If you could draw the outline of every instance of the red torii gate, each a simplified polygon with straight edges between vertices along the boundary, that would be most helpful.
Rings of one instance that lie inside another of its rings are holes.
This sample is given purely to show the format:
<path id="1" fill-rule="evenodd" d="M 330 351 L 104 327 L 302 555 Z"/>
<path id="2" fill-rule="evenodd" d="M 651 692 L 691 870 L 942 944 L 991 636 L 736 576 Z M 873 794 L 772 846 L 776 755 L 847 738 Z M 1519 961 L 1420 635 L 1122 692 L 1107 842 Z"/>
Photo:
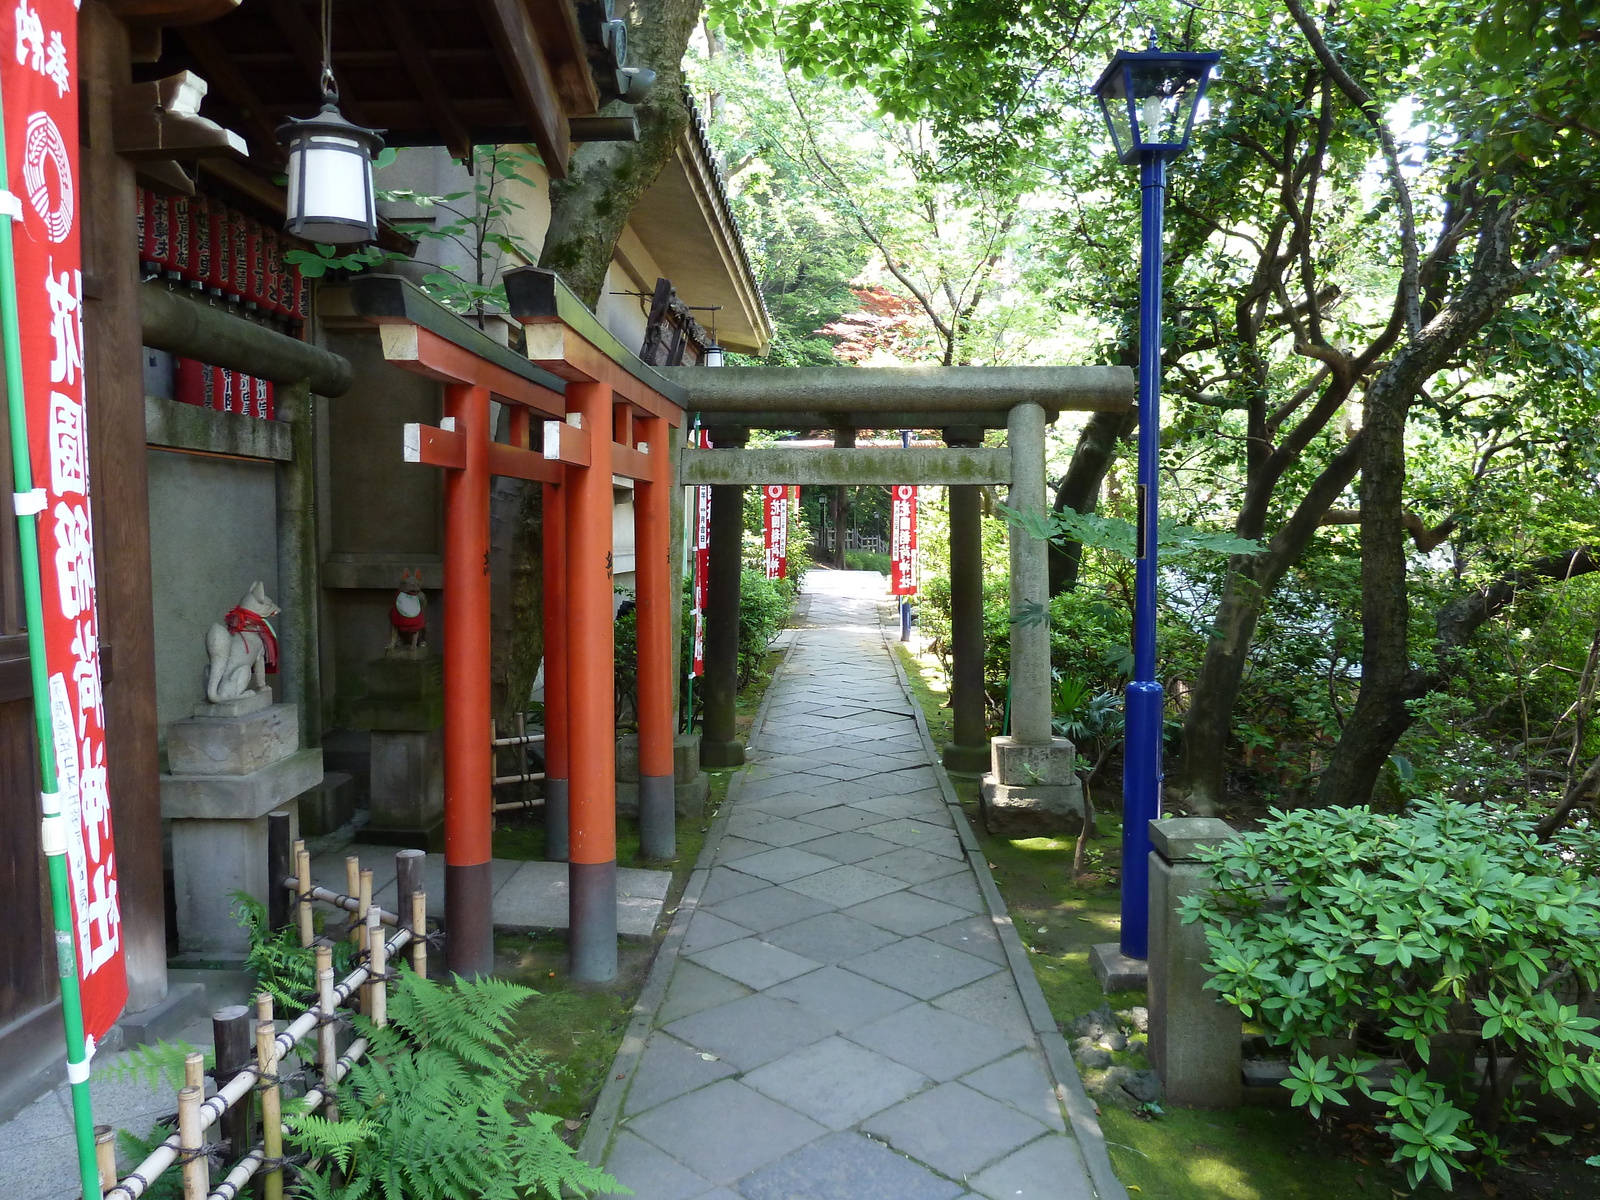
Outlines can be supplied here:
<path id="1" fill-rule="evenodd" d="M 397 277 L 370 276 L 355 281 L 357 311 L 379 326 L 386 360 L 445 385 L 445 419 L 438 428 L 411 424 L 406 430 L 405 459 L 446 469 L 444 575 L 445 822 L 447 963 L 454 974 L 487 975 L 493 968 L 491 851 L 492 805 L 490 678 L 489 490 L 493 474 L 542 482 L 546 492 L 546 782 L 566 780 L 569 839 L 569 949 L 573 978 L 604 982 L 616 974 L 615 728 L 612 551 L 612 476 L 635 480 L 638 666 L 642 849 L 649 856 L 673 855 L 673 655 L 671 637 L 669 428 L 682 422 L 682 410 L 620 369 L 588 340 L 571 338 L 572 361 L 510 364 L 507 351 Z M 495 442 L 488 418 L 491 395 L 512 405 L 508 443 Z M 542 454 L 531 447 L 535 412 L 543 419 Z M 557 827 L 562 815 L 558 785 L 548 813 Z"/>

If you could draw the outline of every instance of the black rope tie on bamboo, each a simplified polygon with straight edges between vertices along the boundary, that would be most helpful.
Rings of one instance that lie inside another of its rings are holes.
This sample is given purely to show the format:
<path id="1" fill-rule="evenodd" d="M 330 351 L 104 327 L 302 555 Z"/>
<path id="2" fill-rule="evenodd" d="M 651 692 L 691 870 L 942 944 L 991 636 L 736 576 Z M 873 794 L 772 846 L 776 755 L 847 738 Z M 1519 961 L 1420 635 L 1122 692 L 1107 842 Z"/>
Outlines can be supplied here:
<path id="1" fill-rule="evenodd" d="M 204 1158 L 214 1167 L 220 1167 L 228 1159 L 229 1151 L 225 1143 L 207 1142 L 198 1147 L 186 1150 L 180 1148 L 176 1153 L 176 1163 L 181 1166 Z"/>

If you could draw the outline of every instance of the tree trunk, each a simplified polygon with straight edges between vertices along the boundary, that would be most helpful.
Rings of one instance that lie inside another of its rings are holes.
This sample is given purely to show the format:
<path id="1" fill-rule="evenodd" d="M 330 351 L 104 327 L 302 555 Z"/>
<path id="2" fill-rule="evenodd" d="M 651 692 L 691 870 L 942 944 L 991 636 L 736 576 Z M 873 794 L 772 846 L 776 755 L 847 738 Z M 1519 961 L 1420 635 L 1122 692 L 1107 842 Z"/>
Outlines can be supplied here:
<path id="1" fill-rule="evenodd" d="M 570 156 L 566 180 L 551 180 L 551 220 L 538 265 L 557 271 L 570 289 L 592 309 L 597 306 L 616 243 L 642 194 L 652 185 L 691 121 L 683 90 L 682 59 L 701 10 L 702 0 L 639 0 L 641 20 L 629 30 L 629 62 L 653 68 L 659 77 L 646 100 L 632 109 L 640 124 L 640 141 L 585 143 Z M 626 115 L 627 106 L 615 102 L 603 110 L 608 115 Z"/>
<path id="2" fill-rule="evenodd" d="M 1084 515 L 1096 511 L 1103 480 L 1116 456 L 1118 443 L 1130 437 L 1137 425 L 1137 410 L 1131 409 L 1124 413 L 1096 412 L 1081 432 L 1065 476 L 1056 490 L 1053 506 L 1055 512 L 1070 510 Z M 1049 593 L 1052 597 L 1076 588 L 1082 552 L 1081 543 L 1051 541 L 1049 548 Z"/>

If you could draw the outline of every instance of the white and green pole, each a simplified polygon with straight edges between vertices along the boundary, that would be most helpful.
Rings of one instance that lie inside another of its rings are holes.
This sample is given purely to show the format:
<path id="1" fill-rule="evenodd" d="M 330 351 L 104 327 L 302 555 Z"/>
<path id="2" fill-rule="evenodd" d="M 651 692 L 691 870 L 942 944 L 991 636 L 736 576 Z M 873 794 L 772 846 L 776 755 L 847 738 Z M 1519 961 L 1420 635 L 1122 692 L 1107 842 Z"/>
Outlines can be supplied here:
<path id="1" fill-rule="evenodd" d="M 0 217 L 0 351 L 3 355 L 19 554 L 31 672 L 31 682 L 42 786 L 42 843 L 48 869 L 76 1145 L 85 1200 L 102 1195 L 97 1164 L 84 1025 L 66 855 L 71 826 L 62 813 L 49 696 L 37 535 L 38 514 L 43 510 L 44 492 L 34 492 L 23 379 L 12 221 L 21 217 L 13 201 L 12 213 Z M 4 124 L 0 120 L 0 181 L 10 179 Z"/>

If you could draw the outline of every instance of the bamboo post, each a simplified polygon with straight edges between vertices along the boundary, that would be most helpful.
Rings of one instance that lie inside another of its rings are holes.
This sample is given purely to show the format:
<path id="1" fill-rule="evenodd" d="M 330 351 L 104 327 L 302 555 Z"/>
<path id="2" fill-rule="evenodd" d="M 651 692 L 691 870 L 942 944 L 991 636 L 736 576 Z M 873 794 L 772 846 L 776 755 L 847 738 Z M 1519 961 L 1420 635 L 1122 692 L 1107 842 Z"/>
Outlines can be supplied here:
<path id="1" fill-rule="evenodd" d="M 287 877 L 294 873 L 291 833 L 291 815 L 284 811 L 275 811 L 267 814 L 268 848 L 268 901 L 269 929 L 275 932 L 288 926 L 290 919 L 290 895 L 286 883 Z"/>
<path id="2" fill-rule="evenodd" d="M 371 869 L 362 869 L 359 876 L 358 907 L 353 920 L 353 939 L 358 948 L 365 948 L 369 943 L 369 915 L 380 911 L 372 905 L 374 873 Z M 360 1012 L 371 1014 L 372 987 L 370 983 L 362 988 L 360 999 Z"/>
<path id="3" fill-rule="evenodd" d="M 311 885 L 310 857 L 303 840 L 297 840 L 294 845 L 298 899 L 297 911 L 300 943 L 302 948 L 310 947 L 314 941 L 312 910 L 309 896 Z"/>
<path id="4" fill-rule="evenodd" d="M 359 857 L 351 855 L 345 858 L 346 876 L 346 894 L 353 898 L 359 898 L 361 871 Z M 362 941 L 365 916 L 364 909 L 358 909 L 355 915 L 349 918 L 350 925 L 347 937 L 352 944 L 359 947 Z"/>
<path id="5" fill-rule="evenodd" d="M 204 1153 L 201 1107 L 204 1099 L 203 1086 L 191 1082 L 179 1091 L 179 1146 L 182 1164 L 183 1200 L 205 1200 L 209 1191 L 209 1165 Z M 186 1062 L 186 1072 L 192 1079 L 201 1069 L 201 1056 L 193 1053 Z"/>
<path id="6" fill-rule="evenodd" d="M 395 910 L 400 925 L 409 929 L 414 933 L 420 932 L 411 925 L 412 904 L 411 898 L 414 893 L 424 890 L 425 851 L 413 848 L 398 851 L 395 856 L 396 878 L 396 895 Z"/>
<path id="7" fill-rule="evenodd" d="M 100 1179 L 101 1196 L 115 1186 L 118 1181 L 115 1154 L 115 1131 L 111 1125 L 97 1125 L 94 1129 L 96 1156 Z"/>
<path id="8" fill-rule="evenodd" d="M 256 1057 L 261 1086 L 261 1108 L 263 1128 L 263 1152 L 267 1167 L 262 1176 L 262 1200 L 283 1200 L 282 1168 L 274 1165 L 282 1156 L 281 1094 L 278 1082 L 278 1062 L 275 1041 L 276 1035 L 271 994 L 264 993 L 257 997 Z"/>
<path id="9" fill-rule="evenodd" d="M 337 1120 L 337 1108 L 335 1100 L 337 1052 L 335 1024 L 334 976 L 331 946 L 324 944 L 316 946 L 315 957 L 318 987 L 319 1031 L 319 1066 L 323 1089 L 328 1096 L 326 1114 L 329 1120 Z"/>
<path id="10" fill-rule="evenodd" d="M 374 907 L 368 910 L 366 926 L 369 950 L 369 967 L 371 983 L 364 1011 L 376 1026 L 386 1025 L 387 982 L 385 978 L 387 967 L 385 935 L 378 908 Z"/>
<path id="11" fill-rule="evenodd" d="M 412 950 L 412 968 L 419 977 L 426 978 L 427 974 L 426 911 L 426 892 L 419 890 L 412 893 L 411 900 L 411 927 L 413 931 Z"/>
<path id="12" fill-rule="evenodd" d="M 216 1066 L 214 1078 L 219 1088 L 248 1067 L 251 1054 L 251 1036 L 249 1026 L 249 1008 L 244 1005 L 229 1005 L 213 1013 L 213 1040 Z M 246 1154 L 254 1144 L 251 1095 L 247 1093 L 221 1116 L 220 1130 L 227 1140 L 229 1159 L 236 1160 Z"/>

